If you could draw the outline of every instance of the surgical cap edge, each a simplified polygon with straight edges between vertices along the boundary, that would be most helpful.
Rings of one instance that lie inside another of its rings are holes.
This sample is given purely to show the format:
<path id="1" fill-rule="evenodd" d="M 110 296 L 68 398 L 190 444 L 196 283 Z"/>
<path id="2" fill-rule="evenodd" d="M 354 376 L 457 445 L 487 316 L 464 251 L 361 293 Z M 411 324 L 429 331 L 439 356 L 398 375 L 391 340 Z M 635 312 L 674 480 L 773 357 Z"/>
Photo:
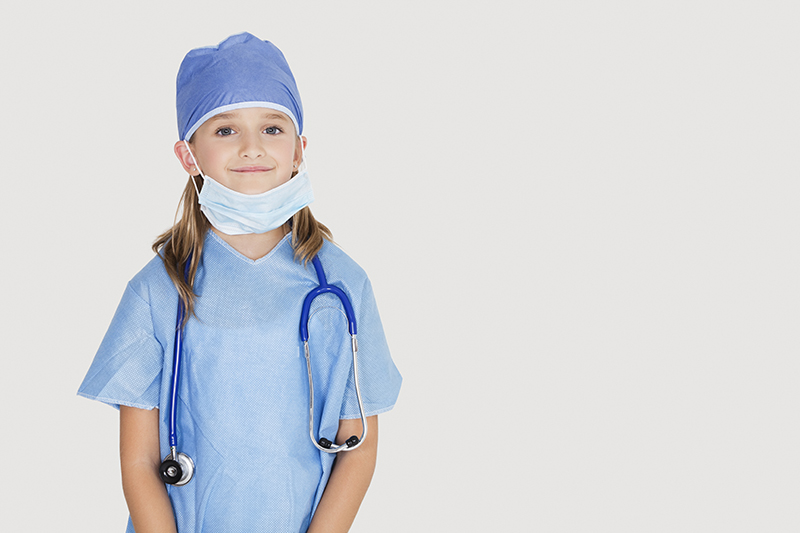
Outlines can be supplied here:
<path id="1" fill-rule="evenodd" d="M 206 121 L 215 116 L 222 113 L 233 110 L 253 107 L 258 108 L 272 109 L 286 114 L 292 121 L 298 136 L 302 134 L 297 120 L 293 113 L 286 107 L 276 103 L 260 101 L 247 101 L 221 106 L 213 109 L 202 116 L 187 132 L 181 140 L 188 142 L 192 136 Z"/>

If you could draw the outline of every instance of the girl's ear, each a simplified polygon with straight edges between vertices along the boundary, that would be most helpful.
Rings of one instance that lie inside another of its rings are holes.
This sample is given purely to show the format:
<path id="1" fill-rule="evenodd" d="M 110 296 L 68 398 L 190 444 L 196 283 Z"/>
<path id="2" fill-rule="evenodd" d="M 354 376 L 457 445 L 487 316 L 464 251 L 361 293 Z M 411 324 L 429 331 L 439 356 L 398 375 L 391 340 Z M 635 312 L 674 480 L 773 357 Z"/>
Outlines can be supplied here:
<path id="1" fill-rule="evenodd" d="M 299 166 L 302 161 L 303 157 L 303 152 L 307 147 L 307 138 L 304 136 L 298 136 L 299 142 L 296 142 L 294 157 L 295 169 Z M 302 147 L 300 146 L 302 142 Z"/>
<path id="2" fill-rule="evenodd" d="M 174 152 L 186 172 L 190 175 L 195 176 L 199 174 L 196 164 L 184 141 L 178 141 L 174 146 Z"/>

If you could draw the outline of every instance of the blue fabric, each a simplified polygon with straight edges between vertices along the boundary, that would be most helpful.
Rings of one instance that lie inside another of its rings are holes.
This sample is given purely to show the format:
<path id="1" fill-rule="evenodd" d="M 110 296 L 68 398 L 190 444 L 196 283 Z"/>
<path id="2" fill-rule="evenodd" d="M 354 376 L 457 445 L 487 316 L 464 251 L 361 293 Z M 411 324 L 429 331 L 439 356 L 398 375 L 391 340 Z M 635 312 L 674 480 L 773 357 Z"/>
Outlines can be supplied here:
<path id="1" fill-rule="evenodd" d="M 191 456 L 196 465 L 195 477 L 184 487 L 168 487 L 180 533 L 236 531 L 259 532 L 305 532 L 328 479 L 334 457 L 316 450 L 308 436 L 308 382 L 299 330 L 299 317 L 304 296 L 317 285 L 315 270 L 294 261 L 289 234 L 266 256 L 254 262 L 238 253 L 212 232 L 208 233 L 196 280 L 197 318 L 191 318 L 186 327 L 182 376 L 179 390 L 178 449 Z M 108 331 L 78 393 L 117 407 L 159 408 L 161 456 L 168 455 L 168 423 L 171 364 L 178 295 L 159 258 L 155 257 L 128 285 Z M 330 282 L 342 288 L 352 301 L 358 322 L 360 384 L 367 416 L 393 408 L 402 380 L 390 356 L 369 280 L 361 268 L 336 246 L 326 242 L 319 256 Z M 359 412 L 354 389 L 349 335 L 338 298 L 325 294 L 314 301 L 309 329 L 315 391 L 315 425 L 320 435 L 333 440 L 341 418 L 358 418 Z"/>
<path id="2" fill-rule="evenodd" d="M 176 97 L 179 136 L 181 140 L 189 141 L 193 133 L 206 120 L 217 114 L 234 109 L 249 107 L 263 107 L 278 110 L 288 115 L 295 124 L 297 136 L 303 133 L 303 113 L 301 100 L 294 77 L 282 52 L 269 41 L 263 41 L 248 33 L 241 33 L 227 38 L 218 45 L 193 49 L 185 57 L 178 72 Z"/>

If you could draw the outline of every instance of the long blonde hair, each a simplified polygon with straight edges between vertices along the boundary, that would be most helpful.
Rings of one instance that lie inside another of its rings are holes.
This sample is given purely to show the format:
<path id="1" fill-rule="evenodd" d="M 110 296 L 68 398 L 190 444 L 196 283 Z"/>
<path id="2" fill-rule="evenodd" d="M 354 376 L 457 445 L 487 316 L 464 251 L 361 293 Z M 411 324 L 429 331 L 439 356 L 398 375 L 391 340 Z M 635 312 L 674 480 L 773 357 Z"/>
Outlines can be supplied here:
<path id="1" fill-rule="evenodd" d="M 201 176 L 190 177 L 181 197 L 176 215 L 176 221 L 170 229 L 158 236 L 152 246 L 153 251 L 159 254 L 172 281 L 175 285 L 184 308 L 184 324 L 194 312 L 197 297 L 193 290 L 195 278 L 202 253 L 206 233 L 211 227 L 209 221 L 201 211 L 193 179 L 202 190 L 202 180 Z M 322 249 L 324 238 L 332 242 L 332 233 L 326 226 L 315 219 L 307 205 L 294 215 L 290 222 L 292 229 L 292 244 L 295 261 L 307 263 Z M 187 267 L 190 257 L 192 262 Z"/>

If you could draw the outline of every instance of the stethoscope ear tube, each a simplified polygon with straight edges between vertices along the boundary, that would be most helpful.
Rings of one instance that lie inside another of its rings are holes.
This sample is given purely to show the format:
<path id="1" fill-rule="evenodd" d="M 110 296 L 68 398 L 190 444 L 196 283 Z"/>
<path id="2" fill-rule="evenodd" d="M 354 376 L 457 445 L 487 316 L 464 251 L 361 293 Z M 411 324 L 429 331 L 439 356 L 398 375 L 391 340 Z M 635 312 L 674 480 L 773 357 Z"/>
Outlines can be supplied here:
<path id="1" fill-rule="evenodd" d="M 360 439 L 354 435 L 347 439 L 344 444 L 337 445 L 328 439 L 324 438 L 316 439 L 314 428 L 314 392 L 312 371 L 308 341 L 304 341 L 304 350 L 307 367 L 309 386 L 309 433 L 312 441 L 317 449 L 323 452 L 331 454 L 355 450 L 363 443 L 367 436 L 368 428 L 359 386 L 357 362 L 357 343 L 355 335 L 353 335 L 351 344 L 352 350 L 354 377 L 357 398 L 362 426 L 362 434 Z"/>
<path id="2" fill-rule="evenodd" d="M 312 260 L 319 282 L 319 286 L 311 291 L 304 300 L 301 313 L 300 328 L 300 336 L 303 343 L 307 367 L 309 386 L 309 433 L 312 441 L 317 449 L 326 453 L 333 454 L 357 449 L 364 441 L 367 435 L 367 423 L 359 385 L 358 360 L 357 356 L 358 346 L 356 334 L 357 330 L 355 315 L 351 302 L 343 290 L 328 283 L 319 257 L 315 256 Z M 331 293 L 338 297 L 344 308 L 344 313 L 348 323 L 348 329 L 351 336 L 351 344 L 355 387 L 362 426 L 362 434 L 360 439 L 356 436 L 352 436 L 343 444 L 337 445 L 328 439 L 324 438 L 317 439 L 314 431 L 314 393 L 313 380 L 308 341 L 309 337 L 308 326 L 311 304 L 316 297 L 327 293 Z"/>
<path id="3" fill-rule="evenodd" d="M 341 288 L 329 284 L 318 255 L 314 257 L 311 261 L 316 271 L 320 286 L 308 293 L 303 301 L 303 308 L 300 314 L 300 337 L 306 357 L 306 366 L 308 370 L 308 431 L 312 441 L 319 451 L 327 453 L 335 453 L 351 451 L 359 447 L 367 437 L 367 418 L 364 412 L 364 404 L 361 400 L 361 390 L 358 385 L 358 341 L 356 337 L 356 315 L 350 300 Z M 350 333 L 350 344 L 353 354 L 353 372 L 356 388 L 356 398 L 358 402 L 358 410 L 361 417 L 361 439 L 354 435 L 346 440 L 344 444 L 335 444 L 325 437 L 318 440 L 314 433 L 314 378 L 311 371 L 311 359 L 308 348 L 308 325 L 311 309 L 311 304 L 318 295 L 331 293 L 340 300 L 344 309 L 344 314 L 347 319 L 347 328 Z"/>

